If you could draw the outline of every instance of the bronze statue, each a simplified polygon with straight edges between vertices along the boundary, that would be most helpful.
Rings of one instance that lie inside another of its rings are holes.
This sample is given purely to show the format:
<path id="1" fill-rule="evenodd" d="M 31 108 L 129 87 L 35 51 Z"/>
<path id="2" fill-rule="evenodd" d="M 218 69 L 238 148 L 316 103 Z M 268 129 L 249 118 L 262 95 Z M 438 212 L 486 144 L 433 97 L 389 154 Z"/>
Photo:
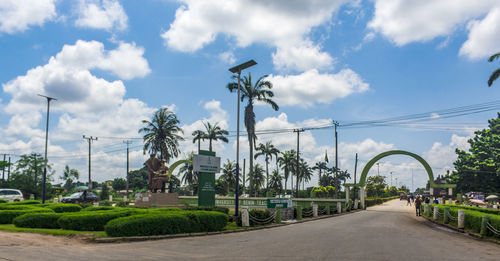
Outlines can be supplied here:
<path id="1" fill-rule="evenodd" d="M 145 163 L 149 171 L 149 187 L 150 191 L 156 193 L 159 188 L 163 194 L 165 191 L 165 183 L 168 182 L 169 178 L 167 174 L 169 168 L 165 164 L 165 160 L 157 159 L 153 153 Z"/>

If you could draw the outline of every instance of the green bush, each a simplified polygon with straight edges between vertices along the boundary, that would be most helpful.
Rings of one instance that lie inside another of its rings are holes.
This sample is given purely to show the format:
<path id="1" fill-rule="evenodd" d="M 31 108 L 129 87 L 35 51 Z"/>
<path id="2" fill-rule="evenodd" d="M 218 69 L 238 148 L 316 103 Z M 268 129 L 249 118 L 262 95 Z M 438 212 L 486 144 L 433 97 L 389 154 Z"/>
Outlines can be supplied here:
<path id="1" fill-rule="evenodd" d="M 39 213 L 43 212 L 54 213 L 53 210 L 45 208 L 32 208 L 30 209 L 9 210 L 1 210 L 0 213 L 0 224 L 11 224 L 14 218 L 15 218 L 24 214 L 31 213 Z"/>
<path id="2" fill-rule="evenodd" d="M 23 201 L 21 201 L 9 203 L 7 204 L 11 205 L 24 205 L 37 204 L 41 204 L 41 201 L 35 200 L 27 200 Z"/>
<path id="3" fill-rule="evenodd" d="M 227 215 L 213 211 L 173 211 L 160 214 L 153 214 L 137 215 L 115 219 L 111 221 L 105 226 L 105 230 L 108 235 L 113 237 L 132 236 L 147 236 L 173 234 L 184 233 L 199 232 L 218 231 L 223 229 L 227 224 Z"/>
<path id="4" fill-rule="evenodd" d="M 124 210 L 121 208 L 110 206 L 90 206 L 92 207 L 87 207 L 82 209 L 81 211 L 85 212 L 92 211 L 100 211 L 117 210 Z"/>
<path id="5" fill-rule="evenodd" d="M 28 213 L 17 217 L 13 220 L 13 224 L 17 227 L 38 228 L 45 228 L 54 229 L 61 228 L 56 221 L 64 214 L 60 213 Z"/>
<path id="6" fill-rule="evenodd" d="M 40 207 L 37 205 L 14 205 L 2 203 L 1 205 L 0 203 L 0 210 L 22 210 L 31 209 L 35 207 Z"/>
<path id="7" fill-rule="evenodd" d="M 82 208 L 81 206 L 77 204 L 59 203 L 51 203 L 53 204 L 48 204 L 44 207 L 47 208 L 49 208 L 53 210 L 53 211 L 57 213 L 74 212 L 78 212 L 82 210 Z"/>
<path id="8" fill-rule="evenodd" d="M 6 203 L 9 202 L 3 199 L 0 199 L 0 203 Z"/>
<path id="9" fill-rule="evenodd" d="M 61 228 L 70 230 L 87 231 L 102 231 L 107 222 L 111 220 L 116 218 L 128 216 L 132 214 L 132 211 L 103 211 L 81 212 L 72 214 L 68 214 L 63 216 L 58 219 L 58 223 Z"/>
<path id="10" fill-rule="evenodd" d="M 209 211 L 216 211 L 221 212 L 227 215 L 229 214 L 229 209 L 230 208 L 217 206 L 213 207 L 212 207 L 194 206 L 188 206 L 184 207 L 184 210 L 192 210 Z"/>
<path id="11" fill-rule="evenodd" d="M 446 206 L 446 207 L 462 209 L 467 210 L 477 211 L 489 214 L 498 215 L 500 215 L 500 209 L 492 209 L 477 207 L 466 206 L 458 205 L 452 205 L 445 204 L 439 206 Z"/>
<path id="12" fill-rule="evenodd" d="M 146 212 L 151 213 L 157 213 L 159 214 L 164 212 L 177 211 L 183 211 L 179 208 L 175 207 L 163 207 L 165 208 L 160 208 L 150 209 Z M 140 209 L 133 209 L 133 211 L 143 211 Z"/>

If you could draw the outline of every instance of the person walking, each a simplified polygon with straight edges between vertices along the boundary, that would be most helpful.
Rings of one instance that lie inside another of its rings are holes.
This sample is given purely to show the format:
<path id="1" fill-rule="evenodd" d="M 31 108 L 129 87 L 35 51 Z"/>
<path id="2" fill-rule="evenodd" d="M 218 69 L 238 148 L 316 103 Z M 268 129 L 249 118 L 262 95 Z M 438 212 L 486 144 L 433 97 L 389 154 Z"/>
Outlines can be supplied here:
<path id="1" fill-rule="evenodd" d="M 411 207 L 411 201 L 410 197 L 407 197 L 407 206 L 410 205 Z"/>
<path id="2" fill-rule="evenodd" d="M 422 203 L 420 198 L 418 196 L 415 200 L 415 201 L 414 205 L 415 203 L 416 212 L 416 216 L 421 216 L 421 203 Z"/>

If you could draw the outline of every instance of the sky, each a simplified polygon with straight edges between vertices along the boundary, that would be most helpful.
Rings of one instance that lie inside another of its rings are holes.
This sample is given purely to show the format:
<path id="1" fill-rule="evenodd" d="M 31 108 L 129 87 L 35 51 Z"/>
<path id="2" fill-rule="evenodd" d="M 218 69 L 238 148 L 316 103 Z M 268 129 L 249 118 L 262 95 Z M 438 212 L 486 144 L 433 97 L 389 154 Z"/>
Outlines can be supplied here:
<path id="1" fill-rule="evenodd" d="M 258 144 L 270 141 L 281 150 L 296 149 L 296 134 L 290 129 L 332 126 L 332 121 L 338 121 L 338 166 L 354 174 L 355 154 L 359 155 L 357 170 L 358 177 L 365 163 L 381 152 L 397 149 L 406 150 L 420 155 L 430 163 L 436 176 L 452 169 L 456 159 L 455 148 L 468 149 L 468 141 L 476 130 L 487 127 L 487 120 L 495 117 L 500 108 L 498 102 L 482 112 L 454 117 L 444 117 L 445 109 L 498 101 L 500 96 L 500 82 L 487 86 L 488 76 L 499 66 L 498 61 L 489 64 L 487 58 L 500 50 L 500 2 L 492 0 L 393 0 L 350 1 L 340 0 L 252 0 L 148 0 L 144 1 L 92 0 L 0 0 L 0 154 L 8 154 L 14 163 L 22 153 L 44 153 L 47 102 L 39 94 L 58 98 L 51 102 L 48 157 L 55 171 L 53 179 L 57 183 L 65 165 L 79 170 L 81 182 L 88 178 L 88 143 L 81 135 L 99 137 L 92 145 L 92 176 L 94 180 L 103 181 L 126 176 L 126 140 L 130 140 L 130 169 L 140 169 L 148 156 L 143 153 L 141 135 L 138 131 L 157 109 L 167 107 L 176 113 L 186 139 L 181 144 L 181 158 L 197 149 L 190 133 L 203 127 L 203 121 L 217 123 L 230 132 L 229 143 L 215 142 L 214 149 L 223 161 L 236 159 L 236 95 L 225 88 L 234 76 L 228 69 L 251 59 L 257 61 L 256 65 L 242 72 L 242 76 L 263 77 L 272 83 L 278 111 L 265 104 L 256 104 L 256 130 L 289 130 L 278 133 L 258 135 Z M 386 175 L 388 184 L 412 187 L 424 187 L 428 179 L 423 167 L 416 161 L 404 156 L 390 156 L 379 161 L 379 168 L 372 167 L 370 174 Z M 330 167 L 334 164 L 334 130 L 330 127 L 303 131 L 300 137 L 301 155 L 311 166 L 328 156 Z M 362 125 L 355 128 L 349 124 L 416 114 L 426 115 L 421 121 L 410 124 Z M 240 165 L 245 157 L 248 169 L 248 141 L 243 131 L 240 140 Z M 307 185 L 316 185 L 318 177 L 316 173 Z M 208 149 L 208 142 L 202 142 L 202 148 Z M 276 168 L 273 158 L 269 168 Z M 257 162 L 265 164 L 261 157 Z"/>

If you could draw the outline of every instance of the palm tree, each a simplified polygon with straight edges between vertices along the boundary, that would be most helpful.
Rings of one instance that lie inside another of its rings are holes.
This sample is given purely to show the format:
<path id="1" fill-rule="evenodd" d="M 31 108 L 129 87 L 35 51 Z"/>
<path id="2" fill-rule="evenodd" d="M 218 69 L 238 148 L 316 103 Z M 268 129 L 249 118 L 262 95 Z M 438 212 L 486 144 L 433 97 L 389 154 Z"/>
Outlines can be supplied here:
<path id="1" fill-rule="evenodd" d="M 263 156 L 265 157 L 266 169 L 266 193 L 269 186 L 269 171 L 268 167 L 269 163 L 269 160 L 272 160 L 273 154 L 276 158 L 277 157 L 279 153 L 278 149 L 274 147 L 270 141 L 267 141 L 265 145 L 261 143 L 259 145 L 256 149 L 258 151 L 255 155 L 254 157 L 256 160 L 259 156 Z"/>
<path id="2" fill-rule="evenodd" d="M 66 165 L 62 176 L 60 176 L 60 180 L 61 178 L 64 182 L 65 181 L 64 187 L 66 190 L 70 190 L 73 186 L 73 178 L 77 180 L 79 179 L 79 173 L 77 169 L 69 169 L 71 168 L 67 165 Z"/>
<path id="3" fill-rule="evenodd" d="M 299 164 L 300 168 L 299 166 L 300 174 L 299 172 L 300 179 L 303 183 L 303 188 L 304 190 L 305 183 L 311 180 L 312 176 L 312 169 L 304 159 L 301 159 Z"/>
<path id="4" fill-rule="evenodd" d="M 249 177 L 251 186 L 251 192 L 253 189 L 254 193 L 255 198 L 258 194 L 258 191 L 264 184 L 265 179 L 264 172 L 263 168 L 257 163 L 254 166 L 254 171 L 251 173 L 249 173 Z"/>
<path id="5" fill-rule="evenodd" d="M 275 95 L 271 90 L 273 86 L 271 82 L 266 80 L 267 75 L 260 77 L 253 86 L 251 75 L 249 72 L 248 77 L 244 76 L 242 80 L 243 86 L 238 86 L 237 82 L 228 83 L 227 87 L 231 93 L 240 89 L 242 94 L 241 99 L 242 103 L 245 99 L 249 100 L 245 108 L 245 113 L 244 120 L 248 138 L 250 155 L 249 160 L 250 162 L 249 175 L 252 175 L 253 169 L 253 150 L 256 146 L 255 141 L 257 138 L 255 134 L 255 115 L 253 107 L 255 101 L 257 101 L 268 104 L 276 111 L 280 108 L 271 98 Z"/>
<path id="6" fill-rule="evenodd" d="M 230 135 L 228 131 L 223 129 L 216 123 L 213 125 L 210 124 L 210 122 L 203 123 L 207 132 L 204 132 L 204 139 L 208 139 L 209 141 L 209 151 L 212 151 L 212 143 L 213 139 L 215 141 L 220 140 L 226 143 L 228 143 L 228 139 L 224 136 Z"/>
<path id="7" fill-rule="evenodd" d="M 200 142 L 201 140 L 205 140 L 205 133 L 201 130 L 196 130 L 192 132 L 193 140 L 193 145 L 196 142 L 198 142 L 198 151 L 200 151 Z"/>
<path id="8" fill-rule="evenodd" d="M 185 184 L 187 184 L 189 187 L 192 193 L 193 196 L 194 194 L 194 184 L 198 184 L 198 179 L 197 175 L 194 171 L 194 167 L 192 163 L 193 159 L 193 154 L 192 151 L 187 158 L 191 162 L 187 162 L 182 165 L 179 170 L 179 175 L 182 175 L 181 181 Z"/>
<path id="9" fill-rule="evenodd" d="M 325 162 L 316 162 L 315 166 L 311 168 L 313 169 L 311 170 L 318 170 L 319 174 L 318 183 L 320 186 L 320 183 L 322 175 L 321 176 L 322 170 L 326 170 L 328 167 L 327 168 L 327 163 Z"/>
<path id="10" fill-rule="evenodd" d="M 283 177 L 279 174 L 278 170 L 273 170 L 271 177 L 269 181 L 269 185 L 277 194 L 281 194 L 282 187 L 282 179 Z"/>
<path id="11" fill-rule="evenodd" d="M 344 181 L 342 182 L 345 183 L 345 181 L 351 177 L 349 172 L 347 171 L 349 170 L 343 170 L 345 171 L 340 171 L 338 172 L 337 181 L 338 184 L 337 185 L 338 189 L 340 189 L 340 181 Z"/>
<path id="12" fill-rule="evenodd" d="M 286 151 L 281 153 L 281 155 L 278 159 L 279 164 L 281 165 L 284 172 L 285 184 L 285 193 L 287 189 L 287 182 L 290 176 L 291 179 L 290 172 L 292 172 L 293 171 L 295 163 L 296 154 L 294 150 L 289 150 L 291 151 Z M 292 183 L 293 185 L 293 181 L 292 179 Z"/>
<path id="13" fill-rule="evenodd" d="M 226 163 L 223 166 L 222 170 L 222 174 L 219 178 L 224 181 L 227 187 L 227 193 L 229 193 L 230 188 L 231 188 L 235 187 L 236 179 L 235 175 L 236 171 L 236 166 L 235 162 L 228 159 Z"/>
<path id="14" fill-rule="evenodd" d="M 491 87 L 491 86 L 495 80 L 499 77 L 500 77 L 500 68 L 497 68 L 490 76 L 488 82 L 488 86 Z M 500 58 L 500 52 L 491 56 L 488 60 L 489 62 L 493 62 L 495 59 Z"/>
<path id="15" fill-rule="evenodd" d="M 177 133 L 183 133 L 182 129 L 177 125 L 180 123 L 175 114 L 167 108 L 160 108 L 153 116 L 152 121 L 144 120 L 141 122 L 146 125 L 138 131 L 146 134 L 143 136 L 144 144 L 143 150 L 145 155 L 147 151 L 156 156 L 159 152 L 160 159 L 164 160 L 168 163 L 170 159 L 179 155 L 179 142 L 185 139 Z"/>

